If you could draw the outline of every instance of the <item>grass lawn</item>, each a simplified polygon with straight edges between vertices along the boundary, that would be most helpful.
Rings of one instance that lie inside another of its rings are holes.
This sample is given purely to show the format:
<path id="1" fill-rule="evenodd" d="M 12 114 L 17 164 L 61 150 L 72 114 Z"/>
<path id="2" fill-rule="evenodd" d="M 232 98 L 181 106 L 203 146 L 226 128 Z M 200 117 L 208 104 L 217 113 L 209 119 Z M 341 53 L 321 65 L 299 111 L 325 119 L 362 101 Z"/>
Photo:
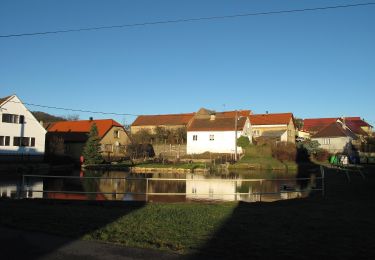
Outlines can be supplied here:
<path id="1" fill-rule="evenodd" d="M 153 163 L 142 163 L 134 165 L 134 167 L 151 168 L 171 168 L 186 169 L 206 168 L 205 164 L 201 163 L 181 163 L 171 164 Z"/>
<path id="2" fill-rule="evenodd" d="M 288 200 L 270 203 L 248 203 L 238 202 L 214 203 L 146 203 L 65 201 L 37 200 L 0 200 L 0 224 L 21 229 L 34 230 L 76 238 L 114 243 L 135 247 L 163 249 L 189 255 L 193 258 L 203 257 L 244 258 L 315 259 L 322 256 L 328 256 L 335 259 L 360 258 L 375 259 L 374 235 L 375 231 L 375 167 L 367 169 L 365 181 L 360 175 L 351 173 L 351 182 L 347 181 L 345 174 L 330 170 L 326 172 L 326 197 L 316 194 L 306 199 Z"/>
<path id="3" fill-rule="evenodd" d="M 297 169 L 297 164 L 294 162 L 282 162 L 272 157 L 271 147 L 267 146 L 256 146 L 252 145 L 245 148 L 245 155 L 235 164 L 230 167 L 235 168 L 245 168 L 270 169 L 289 169 L 293 170 Z"/>

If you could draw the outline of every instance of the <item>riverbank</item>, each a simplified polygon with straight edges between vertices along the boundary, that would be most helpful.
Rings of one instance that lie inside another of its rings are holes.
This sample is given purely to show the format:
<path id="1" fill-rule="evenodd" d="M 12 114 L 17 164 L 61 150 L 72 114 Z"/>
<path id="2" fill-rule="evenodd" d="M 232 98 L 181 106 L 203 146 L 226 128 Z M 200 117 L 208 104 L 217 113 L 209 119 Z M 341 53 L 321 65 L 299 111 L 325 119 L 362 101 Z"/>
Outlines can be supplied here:
<path id="1" fill-rule="evenodd" d="M 325 255 L 335 258 L 375 258 L 375 249 L 372 242 L 375 231 L 375 205 L 374 201 L 375 167 L 366 167 L 366 180 L 353 172 L 349 183 L 344 173 L 338 172 L 334 169 L 326 171 L 326 196 L 316 194 L 308 198 L 267 203 L 249 203 L 237 202 L 215 203 L 135 203 L 113 202 L 30 200 L 0 200 L 0 224 L 9 227 L 46 232 L 76 239 L 92 240 L 118 244 L 133 247 L 160 249 L 194 257 L 273 258 L 311 259 Z"/>
<path id="2" fill-rule="evenodd" d="M 86 165 L 83 166 L 84 169 L 95 170 L 114 170 L 129 171 L 133 173 L 150 173 L 155 172 L 164 173 L 164 172 L 168 173 L 172 172 L 177 173 L 206 173 L 210 171 L 209 165 L 202 163 L 173 163 L 175 164 L 167 163 L 160 163 L 146 162 L 133 164 L 129 162 L 124 162 L 126 163 L 110 164 Z"/>

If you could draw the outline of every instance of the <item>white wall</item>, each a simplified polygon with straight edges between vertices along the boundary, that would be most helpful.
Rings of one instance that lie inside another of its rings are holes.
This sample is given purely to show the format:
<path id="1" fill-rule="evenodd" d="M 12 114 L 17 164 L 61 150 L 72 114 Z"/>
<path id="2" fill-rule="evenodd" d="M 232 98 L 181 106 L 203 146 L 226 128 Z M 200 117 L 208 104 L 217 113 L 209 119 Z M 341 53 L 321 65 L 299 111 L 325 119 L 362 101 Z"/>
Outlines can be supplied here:
<path id="1" fill-rule="evenodd" d="M 351 138 L 349 137 L 332 137 L 330 138 L 312 138 L 312 140 L 318 141 L 320 144 L 320 148 L 324 149 L 332 153 L 338 153 L 343 152 L 344 149 L 347 144 L 351 142 Z M 324 139 L 325 139 L 329 140 L 329 144 L 324 144 Z"/>
<path id="2" fill-rule="evenodd" d="M 191 199 L 198 199 L 217 200 L 234 201 L 236 198 L 235 191 L 236 193 L 236 180 L 231 181 L 225 180 L 210 179 L 206 179 L 202 176 L 191 174 L 187 174 L 186 178 L 191 180 L 186 180 L 186 198 Z M 241 184 L 241 182 L 238 183 Z"/>
<path id="3" fill-rule="evenodd" d="M 235 131 L 187 131 L 187 154 L 198 154 L 206 152 L 219 153 L 235 153 Z M 237 138 L 243 136 L 247 136 L 252 143 L 252 130 L 251 125 L 249 120 L 247 119 L 245 123 L 244 127 L 242 131 L 237 131 Z M 242 148 L 237 145 L 237 153 L 242 153 Z M 197 140 L 193 140 L 193 135 L 197 135 Z M 214 140 L 210 140 L 210 135 L 214 135 Z"/>
<path id="4" fill-rule="evenodd" d="M 10 136 L 10 146 L 0 146 L 0 154 L 21 154 L 40 155 L 44 154 L 45 148 L 45 137 L 46 131 L 43 127 L 27 109 L 21 102 L 15 95 L 11 99 L 12 102 L 7 102 L 0 107 L 0 136 Z M 13 146 L 13 137 L 35 137 L 35 147 L 29 147 Z M 25 124 L 8 123 L 2 122 L 2 113 L 9 114 L 25 115 Z"/>
<path id="5" fill-rule="evenodd" d="M 196 131 L 190 132 L 190 130 L 187 134 L 187 154 L 197 154 L 206 152 L 221 153 L 235 153 L 235 131 Z M 241 136 L 242 132 L 238 130 L 237 139 Z M 241 147 L 238 147 L 237 150 L 238 153 L 242 153 Z M 193 140 L 193 135 L 197 135 L 197 141 Z M 214 140 L 210 140 L 210 135 L 214 135 Z"/>

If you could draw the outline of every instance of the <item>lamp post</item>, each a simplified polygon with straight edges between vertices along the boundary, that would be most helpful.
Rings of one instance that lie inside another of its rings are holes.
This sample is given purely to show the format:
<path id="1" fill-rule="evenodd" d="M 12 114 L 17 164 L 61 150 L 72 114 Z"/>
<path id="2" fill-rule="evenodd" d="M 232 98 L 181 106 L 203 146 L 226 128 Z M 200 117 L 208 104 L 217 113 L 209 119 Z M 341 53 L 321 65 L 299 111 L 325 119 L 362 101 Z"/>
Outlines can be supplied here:
<path id="1" fill-rule="evenodd" d="M 237 149 L 237 135 L 238 121 L 237 123 L 238 119 L 238 112 L 239 111 L 235 110 L 235 161 L 237 161 L 238 154 Z"/>

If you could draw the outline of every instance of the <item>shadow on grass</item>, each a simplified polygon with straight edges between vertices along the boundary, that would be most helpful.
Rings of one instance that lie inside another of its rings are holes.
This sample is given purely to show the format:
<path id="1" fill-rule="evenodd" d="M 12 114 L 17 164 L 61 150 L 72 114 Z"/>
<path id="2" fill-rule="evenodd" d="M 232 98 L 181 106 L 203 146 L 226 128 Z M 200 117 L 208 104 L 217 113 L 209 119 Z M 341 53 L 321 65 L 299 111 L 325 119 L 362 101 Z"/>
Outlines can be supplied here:
<path id="1" fill-rule="evenodd" d="M 328 183 L 328 192 L 324 197 L 320 194 L 313 193 L 309 197 L 302 199 L 287 200 L 268 203 L 251 203 L 239 202 L 232 214 L 220 228 L 199 251 L 189 258 L 194 259 L 296 259 L 315 259 L 326 255 L 331 259 L 340 259 L 357 258 L 374 259 L 375 249 L 373 242 L 373 234 L 375 234 L 375 225 L 373 221 L 375 217 L 375 178 L 369 172 L 374 172 L 374 167 L 367 173 L 367 179 L 363 180 L 360 176 L 353 173 L 354 181 L 348 183 L 344 173 L 326 169 L 326 183 Z M 299 170 L 297 176 L 301 178 L 309 176 L 320 167 L 306 160 L 298 160 Z"/>
<path id="2" fill-rule="evenodd" d="M 1 220 L 0 224 L 5 227 L 16 228 L 15 234 L 8 234 L 4 239 L 4 234 L 0 237 L 1 251 L 1 259 L 36 259 L 54 252 L 65 245 L 88 234 L 92 234 L 99 229 L 109 224 L 126 215 L 143 207 L 146 204 L 142 202 L 134 202 L 86 201 L 66 201 L 42 200 L 38 199 L 32 200 L 16 200 L 0 199 L 0 216 Z M 31 235 L 27 232 L 24 234 L 20 230 L 36 231 L 45 233 L 62 235 L 64 237 L 58 237 L 52 236 L 50 240 L 44 235 L 37 233 Z M 8 233 L 6 230 L 2 232 Z"/>

